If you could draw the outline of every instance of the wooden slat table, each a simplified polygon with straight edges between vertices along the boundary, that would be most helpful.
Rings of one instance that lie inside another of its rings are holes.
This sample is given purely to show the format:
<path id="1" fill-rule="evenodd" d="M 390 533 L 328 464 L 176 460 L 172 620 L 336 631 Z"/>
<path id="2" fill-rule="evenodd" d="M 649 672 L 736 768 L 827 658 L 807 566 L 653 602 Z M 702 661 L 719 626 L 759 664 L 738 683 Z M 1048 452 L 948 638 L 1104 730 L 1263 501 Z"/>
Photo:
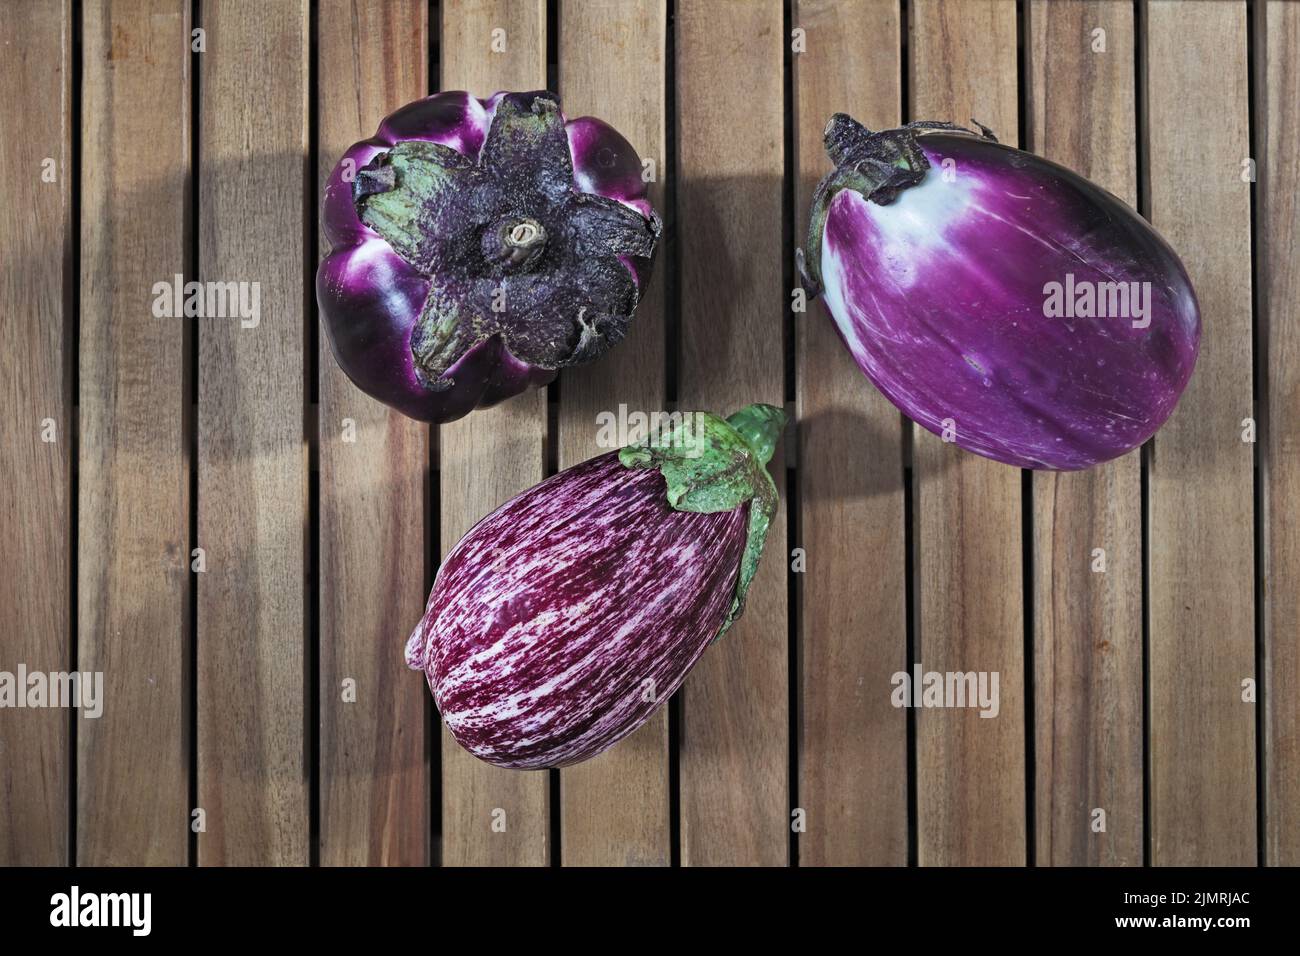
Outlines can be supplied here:
<path id="1" fill-rule="evenodd" d="M 1300 5 L 1274 0 L 625 0 L 17 0 L 0 25 L 4 87 L 0 174 L 9 191 L 0 219 L 0 542 L 0 672 L 102 672 L 104 714 L 0 707 L 0 864 L 575 865 L 1300 864 L 1300 524 L 1293 516 L 1300 483 L 1299 155 Z M 1205 328 L 1197 372 L 1173 419 L 1145 448 L 1083 474 L 1025 473 L 966 454 L 907 422 L 856 370 L 818 302 L 801 311 L 792 268 L 813 187 L 826 169 L 822 126 L 841 109 L 878 128 L 914 118 L 984 121 L 1001 137 L 1079 170 L 1146 214 L 1179 251 L 1198 289 Z M 401 658 L 441 557 L 479 517 L 548 474 L 597 454 L 601 413 L 706 408 L 726 413 L 755 400 L 786 406 L 795 418 L 772 465 L 783 499 L 743 618 L 645 727 L 593 762 L 550 772 L 504 772 L 473 759 L 441 728 L 423 680 Z M 341 152 L 399 105 L 439 89 L 543 89 L 559 91 L 569 115 L 599 115 L 621 130 L 643 155 L 666 230 L 654 276 L 627 340 L 596 365 L 562 373 L 556 384 L 438 429 L 416 423 L 362 395 L 337 368 L 317 324 L 312 276 L 328 245 L 319 231 L 319 189 Z M 1000 714 L 894 708 L 891 676 L 911 669 L 999 672 Z M 257 322 L 158 314 L 155 287 L 186 279 L 259 283 Z"/>

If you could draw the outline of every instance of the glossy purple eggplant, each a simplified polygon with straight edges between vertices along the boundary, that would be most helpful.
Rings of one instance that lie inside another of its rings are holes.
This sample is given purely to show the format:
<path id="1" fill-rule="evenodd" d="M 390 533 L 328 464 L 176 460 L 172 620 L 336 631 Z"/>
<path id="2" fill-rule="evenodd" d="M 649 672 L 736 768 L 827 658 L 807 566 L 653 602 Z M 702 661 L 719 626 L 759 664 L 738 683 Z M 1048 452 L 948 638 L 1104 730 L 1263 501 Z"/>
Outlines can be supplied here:
<path id="1" fill-rule="evenodd" d="M 821 294 L 843 341 L 866 376 L 909 418 L 963 448 L 1016 467 L 1079 470 L 1124 454 L 1145 442 L 1169 417 L 1193 370 L 1199 346 L 1200 316 L 1192 285 L 1178 257 L 1153 228 L 1121 200 L 1062 166 L 997 142 L 986 128 L 979 134 L 943 123 L 921 123 L 873 133 L 842 113 L 828 124 L 825 144 L 835 168 L 817 188 L 800 266 L 806 290 Z"/>
<path id="2" fill-rule="evenodd" d="M 695 412 L 645 441 L 574 466 L 521 493 L 474 526 L 443 560 L 422 619 L 405 647 L 408 666 L 424 671 L 442 717 L 455 739 L 476 756 L 502 767 L 533 769 L 571 764 L 596 755 L 639 727 L 676 689 L 705 650 L 740 615 L 778 499 L 766 467 L 786 417 L 779 408 L 753 404 L 726 419 Z"/>
<path id="3" fill-rule="evenodd" d="M 323 229 L 332 247 L 316 275 L 320 314 L 337 363 L 360 389 L 414 418 L 441 424 L 553 380 L 560 367 L 591 361 L 622 339 L 649 273 L 661 226 L 647 199 L 641 161 L 632 146 L 610 126 L 591 117 L 566 121 L 554 93 L 499 93 L 484 101 L 463 92 L 444 92 L 408 105 L 385 118 L 374 137 L 352 145 L 331 173 L 323 197 Z"/>

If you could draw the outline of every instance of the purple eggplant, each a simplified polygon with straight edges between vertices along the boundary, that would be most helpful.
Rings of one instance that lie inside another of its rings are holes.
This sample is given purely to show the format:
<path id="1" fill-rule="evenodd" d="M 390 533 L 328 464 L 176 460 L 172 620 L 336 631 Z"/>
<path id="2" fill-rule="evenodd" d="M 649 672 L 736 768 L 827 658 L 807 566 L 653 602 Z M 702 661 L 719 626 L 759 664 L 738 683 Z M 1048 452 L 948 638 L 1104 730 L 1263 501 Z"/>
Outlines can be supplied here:
<path id="1" fill-rule="evenodd" d="M 777 491 L 765 468 L 786 418 L 780 408 L 753 404 L 724 420 L 708 413 L 688 413 L 644 441 L 570 467 L 517 496 L 475 525 L 444 558 L 423 617 L 405 647 L 408 666 L 424 671 L 442 717 L 455 739 L 477 757 L 505 768 L 536 769 L 570 764 L 595 756 L 640 726 L 675 691 L 704 651 L 740 614 L 777 501 Z"/>
<path id="2" fill-rule="evenodd" d="M 842 113 L 826 127 L 826 148 L 835 167 L 815 192 L 806 247 L 799 255 L 804 287 L 823 297 L 841 338 L 868 379 L 913 421 L 966 449 L 1018 467 L 1075 470 L 1115 458 L 1141 445 L 1168 419 L 1192 373 L 1199 347 L 1200 319 L 1196 296 L 1182 263 L 1162 238 L 1123 201 L 1069 170 L 1029 153 L 999 144 L 985 127 L 979 134 L 950 124 L 927 122 L 874 133 Z"/>
<path id="3" fill-rule="evenodd" d="M 321 316 L 337 363 L 360 389 L 414 418 L 441 424 L 553 380 L 560 367 L 591 361 L 622 339 L 649 274 L 662 223 L 646 198 L 641 162 L 631 144 L 597 118 L 566 120 L 553 93 L 499 93 L 484 101 L 463 92 L 444 92 L 407 105 L 384 119 L 374 137 L 352 145 L 329 176 L 323 203 L 323 228 L 333 250 L 320 264 L 316 285 Z"/>

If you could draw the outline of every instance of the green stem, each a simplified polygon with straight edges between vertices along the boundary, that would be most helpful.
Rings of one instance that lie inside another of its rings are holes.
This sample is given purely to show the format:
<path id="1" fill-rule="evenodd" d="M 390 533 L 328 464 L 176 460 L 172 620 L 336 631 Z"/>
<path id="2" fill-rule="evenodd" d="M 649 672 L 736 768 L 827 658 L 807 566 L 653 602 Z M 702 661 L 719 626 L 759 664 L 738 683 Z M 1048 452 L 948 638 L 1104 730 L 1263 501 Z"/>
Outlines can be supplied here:
<path id="1" fill-rule="evenodd" d="M 835 167 L 818 185 L 814 193 L 805 247 L 796 251 L 796 262 L 803 288 L 812 296 L 822 293 L 821 250 L 823 234 L 832 201 L 843 189 L 851 189 L 869 201 L 883 206 L 893 202 L 900 192 L 922 182 L 930 164 L 917 142 L 918 137 L 930 131 L 982 136 L 996 142 L 996 138 L 988 128 L 976 122 L 980 133 L 947 122 L 917 121 L 895 129 L 872 131 L 842 112 L 832 116 L 824 132 L 825 148 Z"/>
<path id="2" fill-rule="evenodd" d="M 783 410 L 771 405 L 758 403 L 749 405 L 725 419 L 749 444 L 761 465 L 765 465 L 770 461 L 777 442 L 788 418 Z"/>
<path id="3" fill-rule="evenodd" d="M 787 419 L 780 407 L 753 403 L 726 419 L 707 412 L 685 412 L 671 429 L 620 450 L 620 463 L 629 468 L 657 467 L 665 479 L 667 501 L 675 510 L 698 513 L 726 512 L 750 503 L 747 534 L 732 605 L 716 638 L 726 631 L 743 610 L 746 593 L 756 571 L 770 523 L 778 505 L 777 490 L 765 466 L 771 458 Z"/>

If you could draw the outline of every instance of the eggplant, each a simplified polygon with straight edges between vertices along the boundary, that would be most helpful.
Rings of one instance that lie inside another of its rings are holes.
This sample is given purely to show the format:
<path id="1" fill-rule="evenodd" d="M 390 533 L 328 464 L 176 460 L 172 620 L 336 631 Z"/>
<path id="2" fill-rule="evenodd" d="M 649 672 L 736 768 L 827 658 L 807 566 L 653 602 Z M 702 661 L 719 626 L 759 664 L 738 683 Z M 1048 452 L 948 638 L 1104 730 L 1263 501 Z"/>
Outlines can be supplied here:
<path id="1" fill-rule="evenodd" d="M 643 441 L 566 469 L 515 497 L 476 524 L 444 557 L 422 618 L 406 645 L 406 664 L 425 673 L 443 720 L 459 744 L 482 760 L 505 768 L 536 769 L 569 765 L 597 755 L 644 723 L 674 692 L 709 645 L 740 616 L 777 503 L 777 491 L 766 468 L 786 418 L 781 409 L 757 403 L 724 419 L 706 412 L 688 413 Z"/>
<path id="2" fill-rule="evenodd" d="M 843 342 L 869 380 L 912 421 L 970 451 L 1018 467 L 1076 471 L 1119 456 L 1141 445 L 1169 418 L 1192 373 L 1200 342 L 1200 314 L 1193 287 L 1178 256 L 1145 220 L 1115 196 L 1058 164 L 996 142 L 992 133 L 929 121 L 874 133 L 845 114 L 836 114 L 826 128 L 825 145 L 834 167 L 815 191 L 805 247 L 797 253 L 803 285 L 813 295 L 821 294 Z"/>
<path id="3" fill-rule="evenodd" d="M 565 119 L 555 94 L 502 92 L 482 101 L 464 92 L 444 92 L 407 105 L 384 119 L 375 136 L 350 147 L 330 174 L 324 194 L 322 224 L 332 248 L 317 270 L 317 294 L 321 318 L 336 362 L 359 388 L 412 418 L 444 423 L 553 380 L 560 367 L 593 361 L 622 339 L 649 274 L 662 223 L 646 198 L 641 161 L 632 146 L 611 127 L 596 118 Z"/>

